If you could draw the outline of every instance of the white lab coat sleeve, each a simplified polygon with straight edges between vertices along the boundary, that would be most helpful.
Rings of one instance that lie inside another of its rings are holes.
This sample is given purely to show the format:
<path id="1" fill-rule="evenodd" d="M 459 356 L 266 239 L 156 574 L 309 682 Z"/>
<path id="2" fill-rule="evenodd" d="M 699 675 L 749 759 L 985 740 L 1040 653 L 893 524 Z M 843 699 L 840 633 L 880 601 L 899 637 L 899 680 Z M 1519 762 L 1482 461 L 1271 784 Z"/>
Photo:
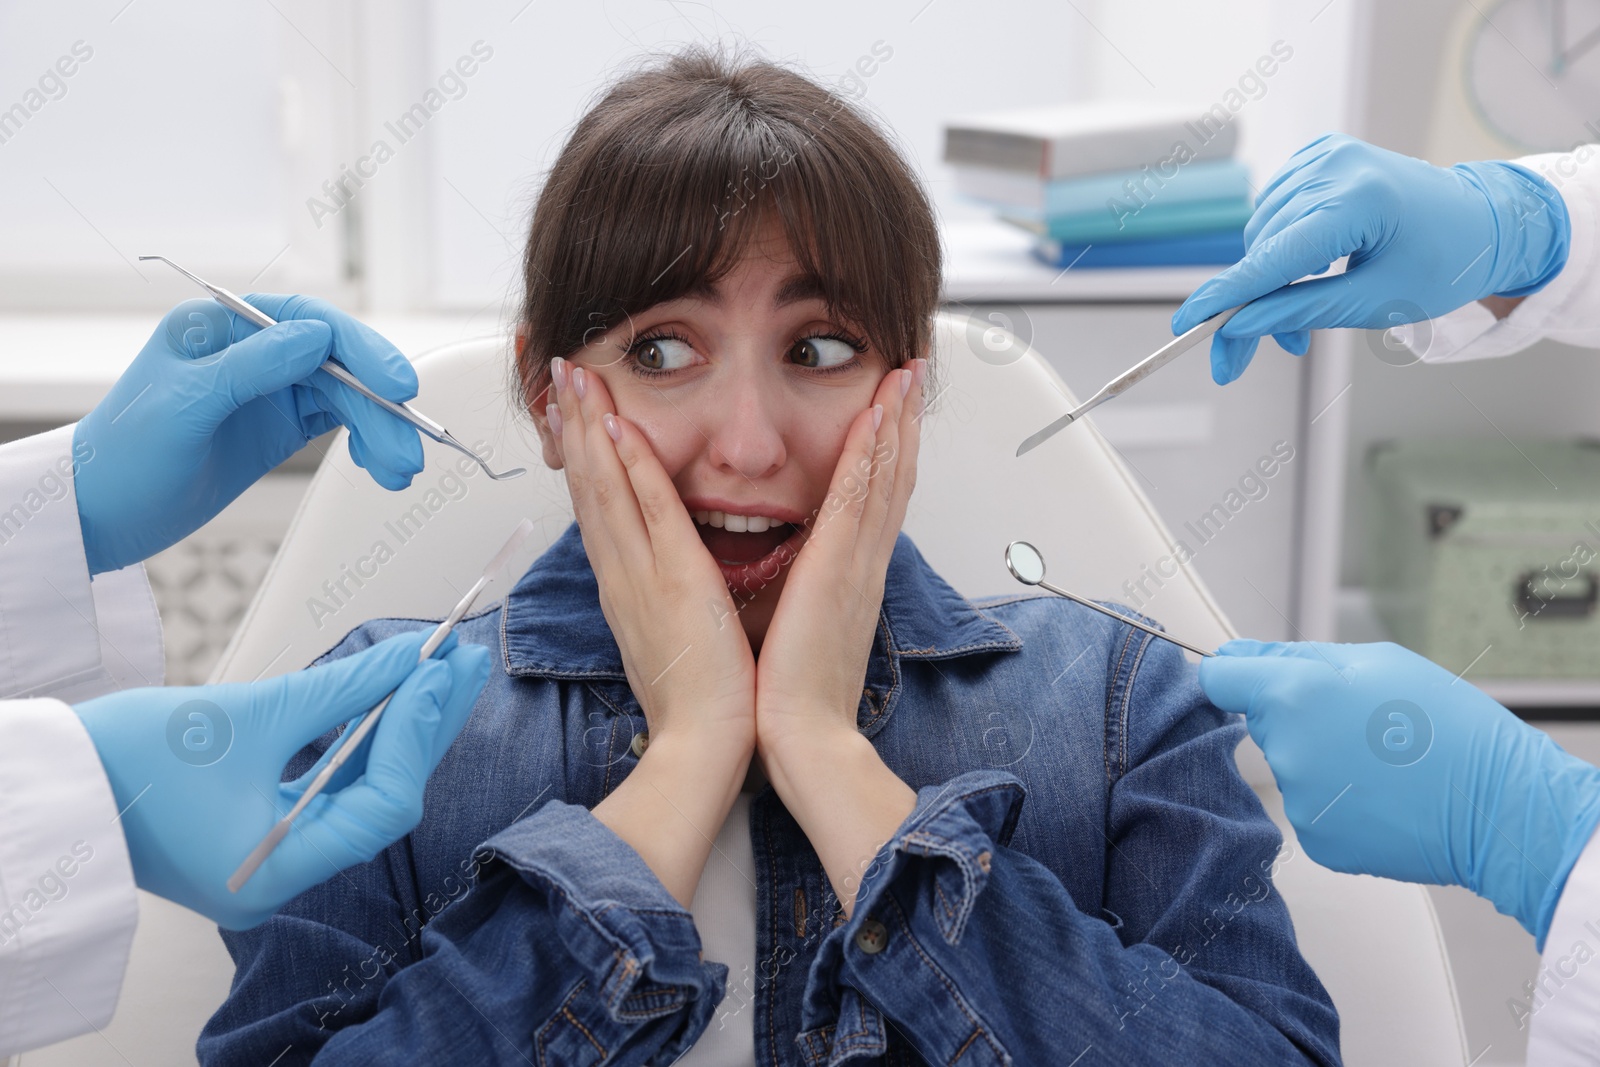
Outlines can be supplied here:
<path id="1" fill-rule="evenodd" d="M 1513 160 L 1546 178 L 1558 192 L 1567 208 L 1571 229 L 1568 259 L 1562 271 L 1541 290 L 1527 297 L 1504 319 L 1496 320 L 1492 312 L 1477 301 L 1425 323 L 1394 331 L 1421 361 L 1434 364 L 1511 355 L 1547 338 L 1581 347 L 1600 348 L 1600 145 L 1582 145 L 1567 153 L 1546 153 Z"/>
<path id="2" fill-rule="evenodd" d="M 112 791 L 83 723 L 69 706 L 55 699 L 0 700 L 0 1058 L 102 1027 L 111 1019 L 120 991 L 137 920 L 137 902 L 131 866 Z"/>
<path id="3" fill-rule="evenodd" d="M 69 426 L 0 446 L 0 697 L 49 696 L 75 701 L 131 685 L 160 685 L 163 679 L 160 623 L 142 564 L 98 576 L 91 582 L 83 547 L 73 479 L 73 426 Z M 86 448 L 80 462 L 93 462 L 91 451 Z"/>
<path id="4" fill-rule="evenodd" d="M 1548 931 L 1539 971 L 1527 1000 L 1512 1003 L 1530 1026 L 1527 1067 L 1593 1067 L 1600 1062 L 1600 833 L 1592 837 L 1569 874 Z"/>
<path id="5" fill-rule="evenodd" d="M 118 998 L 137 918 L 137 901 L 130 862 L 111 789 L 87 731 L 67 703 L 115 689 L 163 681 L 160 624 L 142 566 L 89 578 L 72 477 L 73 430 L 70 426 L 0 447 L 0 699 L 0 727 L 0 1057 L 100 1027 L 110 1020 Z"/>

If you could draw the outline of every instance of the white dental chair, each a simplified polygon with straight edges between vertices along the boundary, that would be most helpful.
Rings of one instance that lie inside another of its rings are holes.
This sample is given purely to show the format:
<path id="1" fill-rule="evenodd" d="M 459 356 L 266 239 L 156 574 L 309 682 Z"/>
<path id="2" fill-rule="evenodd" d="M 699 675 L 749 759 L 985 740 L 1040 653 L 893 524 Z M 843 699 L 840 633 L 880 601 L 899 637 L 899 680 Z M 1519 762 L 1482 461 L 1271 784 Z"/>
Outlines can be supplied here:
<path id="1" fill-rule="evenodd" d="M 458 454 L 428 443 L 428 466 L 406 493 L 389 494 L 352 465 L 341 439 L 317 473 L 272 568 L 215 672 L 214 681 L 244 681 L 301 668 L 371 617 L 442 617 L 522 517 L 534 519 L 539 533 L 515 565 L 519 574 L 571 521 L 564 478 L 542 464 L 535 434 L 509 397 L 506 342 L 487 337 L 435 350 L 418 359 L 420 407 L 468 443 L 488 442 L 495 470 L 524 465 L 530 472 L 519 480 L 495 483 L 474 467 L 462 476 Z M 1092 423 L 1068 430 L 1021 460 L 1012 455 L 1021 438 L 1074 403 L 1061 379 L 1031 350 L 1005 366 L 975 354 L 963 318 L 940 316 L 936 346 L 938 392 L 927 415 L 916 489 L 905 528 L 935 569 L 967 596 L 1024 592 L 1003 566 L 1003 547 L 1013 539 L 1029 539 L 1043 551 L 1053 581 L 1085 595 L 1119 600 L 1114 583 L 1169 553 L 1172 539 L 1153 508 Z M 1239 765 L 1295 849 L 1275 879 L 1292 912 L 1299 944 L 1340 1008 L 1343 1053 L 1348 1064 L 1463 1065 L 1467 1049 L 1446 953 L 1428 894 L 1420 887 L 1327 872 L 1298 849 L 1266 764 L 1248 737 L 1240 747 Z M 127 1020 L 127 1002 L 107 1035 L 130 1053 L 147 1040 L 162 1047 L 148 1063 L 190 1058 L 194 1035 L 224 993 L 231 968 L 212 926 L 194 916 L 162 913 L 162 938 L 137 941 L 128 983 L 164 983 L 169 975 L 220 975 L 213 993 L 152 1019 Z M 1143 609 L 1176 633 L 1212 648 L 1235 633 L 1196 575 L 1185 570 Z M 393 556 L 377 563 L 373 548 L 381 540 Z M 107 1048 L 105 1063 L 123 1062 Z"/>

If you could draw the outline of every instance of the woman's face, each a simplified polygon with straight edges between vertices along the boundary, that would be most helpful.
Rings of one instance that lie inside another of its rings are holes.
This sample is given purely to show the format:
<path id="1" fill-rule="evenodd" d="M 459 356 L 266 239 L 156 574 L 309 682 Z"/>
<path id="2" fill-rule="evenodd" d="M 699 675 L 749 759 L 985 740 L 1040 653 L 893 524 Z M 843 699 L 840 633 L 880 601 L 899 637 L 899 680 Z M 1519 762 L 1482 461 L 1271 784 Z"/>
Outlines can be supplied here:
<path id="1" fill-rule="evenodd" d="M 800 546 L 799 531 L 823 506 L 851 421 L 868 405 L 890 365 L 856 328 L 832 316 L 796 262 L 781 231 L 771 225 L 752 238 L 742 261 L 705 292 L 658 304 L 587 343 L 567 358 L 603 379 L 618 412 L 646 435 L 741 608 L 740 616 L 754 648 L 758 650 L 787 576 L 786 563 Z M 551 434 L 540 404 L 534 412 L 548 466 L 562 468 L 561 442 Z"/>

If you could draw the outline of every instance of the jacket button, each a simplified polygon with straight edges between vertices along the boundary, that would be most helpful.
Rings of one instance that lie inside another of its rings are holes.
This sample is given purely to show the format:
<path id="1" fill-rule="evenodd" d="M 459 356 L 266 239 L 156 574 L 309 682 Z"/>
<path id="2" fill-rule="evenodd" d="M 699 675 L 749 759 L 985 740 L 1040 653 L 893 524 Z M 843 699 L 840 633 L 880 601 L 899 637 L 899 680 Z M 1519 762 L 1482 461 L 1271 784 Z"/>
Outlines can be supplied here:
<path id="1" fill-rule="evenodd" d="M 640 732 L 634 736 L 630 745 L 630 750 L 635 757 L 642 757 L 648 746 L 649 742 L 648 732 Z"/>
<path id="2" fill-rule="evenodd" d="M 981 870 L 987 873 L 990 871 L 991 863 L 991 852 L 985 849 L 976 856 L 976 861 Z"/>
<path id="3" fill-rule="evenodd" d="M 874 919 L 867 919 L 854 937 L 855 943 L 858 949 L 867 954 L 876 954 L 882 951 L 886 944 L 888 931 L 884 924 Z"/>

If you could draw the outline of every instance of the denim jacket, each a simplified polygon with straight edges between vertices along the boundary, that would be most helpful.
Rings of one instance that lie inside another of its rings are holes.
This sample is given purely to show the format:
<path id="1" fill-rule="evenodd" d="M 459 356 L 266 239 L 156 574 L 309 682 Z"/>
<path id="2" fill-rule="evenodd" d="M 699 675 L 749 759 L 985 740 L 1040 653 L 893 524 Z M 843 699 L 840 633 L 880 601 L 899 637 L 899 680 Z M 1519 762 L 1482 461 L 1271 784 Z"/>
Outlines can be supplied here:
<path id="1" fill-rule="evenodd" d="M 490 646 L 499 663 L 464 730 L 430 779 L 422 824 L 388 851 L 308 892 L 260 927 L 222 935 L 238 966 L 231 992 L 197 1042 L 203 1063 L 526 1063 L 561 1066 L 670 1064 L 698 1039 L 744 975 L 758 1065 L 1061 1065 L 1083 1063 L 1338 1063 L 1338 1015 L 1298 949 L 1289 914 L 1270 884 L 1283 841 L 1232 761 L 1244 726 L 1205 701 L 1193 668 L 1171 644 L 1046 593 L 966 601 L 935 573 L 903 533 L 892 555 L 857 726 L 917 796 L 915 808 L 866 869 L 848 922 L 811 845 L 769 785 L 750 802 L 750 839 L 758 871 L 755 961 L 705 960 L 693 921 L 638 855 L 590 812 L 638 763 L 633 741 L 646 727 L 598 601 L 596 581 L 574 524 L 528 571 L 502 605 L 462 623 L 458 639 Z M 424 621 L 384 619 L 359 626 L 324 658 L 345 656 Z M 330 733 L 298 756 L 287 773 L 300 774 L 332 740 Z"/>

